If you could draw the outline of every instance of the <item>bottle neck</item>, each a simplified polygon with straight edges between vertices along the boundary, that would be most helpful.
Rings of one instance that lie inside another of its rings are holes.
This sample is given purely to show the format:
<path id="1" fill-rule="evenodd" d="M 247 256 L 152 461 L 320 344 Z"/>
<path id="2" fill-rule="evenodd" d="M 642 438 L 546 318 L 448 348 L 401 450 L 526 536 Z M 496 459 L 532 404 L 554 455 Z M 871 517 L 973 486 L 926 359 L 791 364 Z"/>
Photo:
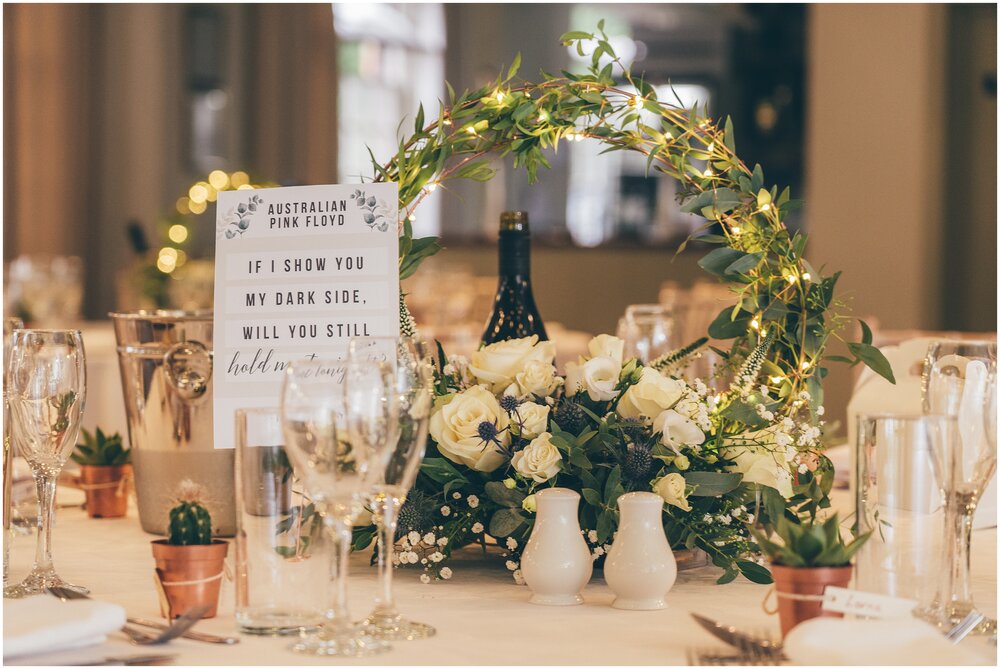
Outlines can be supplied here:
<path id="1" fill-rule="evenodd" d="M 499 260 L 498 273 L 501 278 L 508 277 L 519 277 L 525 280 L 530 279 L 530 236 L 522 234 L 501 234 L 499 238 Z"/>

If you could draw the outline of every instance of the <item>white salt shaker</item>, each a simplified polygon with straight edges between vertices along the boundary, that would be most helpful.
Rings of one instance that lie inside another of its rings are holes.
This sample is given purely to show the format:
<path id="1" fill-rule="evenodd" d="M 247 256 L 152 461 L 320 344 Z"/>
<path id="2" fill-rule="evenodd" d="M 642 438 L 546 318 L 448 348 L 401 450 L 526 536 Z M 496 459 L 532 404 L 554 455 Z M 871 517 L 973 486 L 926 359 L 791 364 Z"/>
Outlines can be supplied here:
<path id="1" fill-rule="evenodd" d="M 536 493 L 537 516 L 531 535 L 521 558 L 521 571 L 525 581 L 532 593 L 530 603 L 549 605 L 575 605 L 584 602 L 580 592 L 591 578 L 593 567 L 590 552 L 581 533 L 578 517 L 578 508 L 580 496 L 577 492 L 563 488 L 549 488 Z"/>
<path id="2" fill-rule="evenodd" d="M 615 608 L 630 610 L 653 610 L 666 608 L 665 596 L 675 582 L 677 571 L 676 562 L 663 528 L 662 517 L 663 498 L 651 492 L 631 492 L 618 497 L 618 505 L 621 520 L 618 531 L 605 561 L 604 574 L 606 581 L 617 597 L 611 605 Z"/>

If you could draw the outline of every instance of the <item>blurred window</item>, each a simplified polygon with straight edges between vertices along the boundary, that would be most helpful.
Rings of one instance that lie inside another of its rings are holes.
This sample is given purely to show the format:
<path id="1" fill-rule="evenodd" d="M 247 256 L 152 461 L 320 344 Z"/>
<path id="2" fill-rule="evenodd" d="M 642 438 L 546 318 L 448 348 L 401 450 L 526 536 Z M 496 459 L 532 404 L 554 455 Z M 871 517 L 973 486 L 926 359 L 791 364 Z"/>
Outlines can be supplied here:
<path id="1" fill-rule="evenodd" d="M 444 91 L 444 51 L 446 43 L 444 11 L 441 4 L 368 3 L 346 4 L 334 3 L 334 24 L 339 46 L 338 137 L 338 176 L 341 183 L 357 183 L 374 175 L 368 149 L 382 163 L 397 153 L 399 141 L 411 134 L 413 120 L 419 105 L 423 104 L 428 122 L 437 118 L 439 101 Z M 438 234 L 440 228 L 440 194 L 435 194 L 422 202 L 414 228 L 418 235 Z"/>

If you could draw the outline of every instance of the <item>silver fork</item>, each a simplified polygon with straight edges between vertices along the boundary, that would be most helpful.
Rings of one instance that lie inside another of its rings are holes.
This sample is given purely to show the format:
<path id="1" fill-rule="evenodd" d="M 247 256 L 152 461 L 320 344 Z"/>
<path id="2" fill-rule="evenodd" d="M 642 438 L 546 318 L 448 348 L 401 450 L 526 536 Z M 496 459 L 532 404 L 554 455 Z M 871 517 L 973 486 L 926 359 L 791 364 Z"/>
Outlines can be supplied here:
<path id="1" fill-rule="evenodd" d="M 973 611 L 968 614 L 958 623 L 945 634 L 945 638 L 952 642 L 953 644 L 957 644 L 961 641 L 979 625 L 986 616 L 978 611 Z"/>
<path id="2" fill-rule="evenodd" d="M 208 609 L 208 605 L 201 605 L 190 610 L 178 618 L 158 634 L 154 635 L 144 632 L 126 624 L 121 629 L 129 638 L 132 643 L 138 645 L 149 645 L 164 644 L 182 635 L 195 624 L 201 620 L 202 616 Z M 45 590 L 64 601 L 75 599 L 90 599 L 87 595 L 61 587 L 50 587 Z"/>
<path id="3" fill-rule="evenodd" d="M 726 654 L 726 650 L 718 648 L 702 648 L 688 647 L 686 650 L 687 664 L 691 666 L 723 666 L 734 665 L 738 666 L 755 664 L 748 655 L 748 654 L 741 650 L 738 654 L 732 655 Z"/>

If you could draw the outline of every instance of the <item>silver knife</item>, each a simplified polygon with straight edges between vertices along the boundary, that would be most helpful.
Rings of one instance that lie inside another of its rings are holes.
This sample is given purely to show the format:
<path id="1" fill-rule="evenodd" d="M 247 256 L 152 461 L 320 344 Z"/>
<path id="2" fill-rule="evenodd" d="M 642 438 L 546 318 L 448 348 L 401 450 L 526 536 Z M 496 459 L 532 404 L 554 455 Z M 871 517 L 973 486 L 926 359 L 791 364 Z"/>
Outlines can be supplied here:
<path id="1" fill-rule="evenodd" d="M 181 635 L 181 637 L 210 643 L 225 644 L 232 645 L 240 642 L 239 637 L 229 636 L 220 636 L 192 630 L 188 630 Z M 143 618 L 129 617 L 127 622 L 145 627 L 162 630 L 166 629 L 170 626 L 162 622 Z"/>
<path id="2" fill-rule="evenodd" d="M 750 647 L 778 658 L 783 657 L 781 642 L 761 638 L 741 631 L 735 627 L 725 625 L 695 613 L 691 613 L 692 618 L 701 626 L 715 637 L 728 644 L 741 650 L 746 647 Z"/>
<path id="3" fill-rule="evenodd" d="M 167 662 L 171 662 L 178 656 L 175 654 L 141 654 L 137 655 L 133 655 L 114 657 L 108 657 L 98 660 L 79 663 L 68 663 L 64 666 L 140 666 L 161 664 Z"/>

